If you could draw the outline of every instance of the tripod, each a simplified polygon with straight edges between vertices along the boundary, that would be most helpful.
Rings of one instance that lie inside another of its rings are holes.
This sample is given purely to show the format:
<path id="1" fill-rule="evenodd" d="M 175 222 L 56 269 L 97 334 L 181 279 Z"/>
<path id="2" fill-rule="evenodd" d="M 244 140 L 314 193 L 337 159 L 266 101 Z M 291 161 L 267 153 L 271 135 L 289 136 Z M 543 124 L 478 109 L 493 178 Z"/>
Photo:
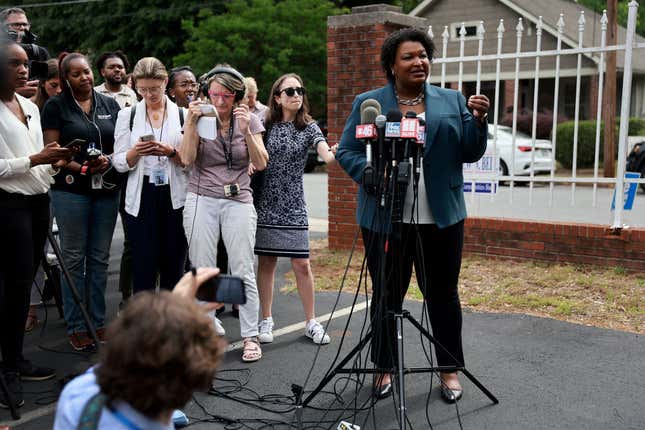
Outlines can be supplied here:
<path id="1" fill-rule="evenodd" d="M 297 397 L 297 413 L 301 413 L 302 409 L 308 405 L 337 374 L 395 374 L 398 378 L 398 418 L 400 429 L 407 429 L 406 408 L 405 375 L 413 373 L 443 372 L 450 373 L 460 371 L 495 404 L 499 403 L 497 398 L 465 368 L 462 362 L 454 358 L 447 348 L 443 345 L 403 308 L 402 309 L 402 298 L 396 304 L 395 309 L 386 314 L 395 323 L 396 350 L 397 360 L 392 368 L 347 368 L 346 366 L 378 333 L 371 329 L 366 335 L 323 379 L 313 391 L 302 401 Z M 386 288 L 392 288 L 395 292 L 402 291 L 398 275 L 394 277 L 393 285 L 386 285 L 386 257 L 389 251 L 392 259 L 392 267 L 403 264 L 402 251 L 402 216 L 404 201 L 402 197 L 407 189 L 410 171 L 414 164 L 412 158 L 406 159 L 400 163 L 401 171 L 399 175 L 399 164 L 396 160 L 393 145 L 391 166 L 387 167 L 380 186 L 381 206 L 387 214 L 392 230 L 386 234 L 380 234 L 377 248 L 382 260 L 372 274 L 374 286 L 378 286 L 381 293 L 385 296 Z M 403 321 L 408 320 L 435 348 L 449 356 L 455 365 L 411 368 L 404 364 L 404 346 Z M 401 239 L 395 240 L 390 245 L 390 239 Z M 370 246 L 366 244 L 366 254 Z M 419 176 L 415 175 L 418 182 Z"/>

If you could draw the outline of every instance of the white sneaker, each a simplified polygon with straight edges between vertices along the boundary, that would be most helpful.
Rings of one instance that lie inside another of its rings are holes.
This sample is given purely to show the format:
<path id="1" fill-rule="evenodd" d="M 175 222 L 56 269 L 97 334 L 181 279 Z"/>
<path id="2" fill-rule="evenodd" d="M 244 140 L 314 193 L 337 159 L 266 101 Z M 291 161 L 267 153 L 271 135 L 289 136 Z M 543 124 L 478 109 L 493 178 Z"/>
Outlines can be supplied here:
<path id="1" fill-rule="evenodd" d="M 272 331 L 274 324 L 272 317 L 270 317 L 262 320 L 259 326 L 259 331 L 258 338 L 261 343 L 271 343 L 274 339 Z"/>
<path id="2" fill-rule="evenodd" d="M 305 332 L 305 336 L 311 339 L 316 344 L 326 344 L 330 343 L 330 337 L 325 331 L 322 325 L 317 321 L 312 319 L 308 323 Z"/>
<path id="3" fill-rule="evenodd" d="M 225 336 L 226 333 L 224 328 L 220 319 L 213 315 L 213 322 L 214 328 L 216 333 L 221 336 Z"/>

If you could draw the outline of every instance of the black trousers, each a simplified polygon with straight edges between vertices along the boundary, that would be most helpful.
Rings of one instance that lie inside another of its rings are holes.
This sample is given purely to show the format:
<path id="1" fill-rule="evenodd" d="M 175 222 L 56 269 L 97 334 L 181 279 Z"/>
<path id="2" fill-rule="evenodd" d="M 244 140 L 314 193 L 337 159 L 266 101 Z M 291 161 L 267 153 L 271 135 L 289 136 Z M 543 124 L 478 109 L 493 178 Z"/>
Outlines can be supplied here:
<path id="1" fill-rule="evenodd" d="M 9 370 L 17 370 L 18 363 L 22 358 L 25 324 L 29 308 L 31 287 L 41 260 L 49 226 L 50 213 L 49 204 L 49 196 L 45 194 L 30 196 L 0 192 L 0 237 L 2 241 L 0 248 L 0 349 L 5 368 Z"/>
<path id="2" fill-rule="evenodd" d="M 448 352 L 439 347 L 435 348 L 438 366 L 463 366 L 464 361 L 461 335 L 462 323 L 462 315 L 458 292 L 458 280 L 461 264 L 464 229 L 463 221 L 440 230 L 435 224 L 418 225 L 402 224 L 396 225 L 394 233 L 389 239 L 386 253 L 384 253 L 384 236 L 364 228 L 362 232 L 366 251 L 368 269 L 373 282 L 373 292 L 370 310 L 373 334 L 371 353 L 371 359 L 378 367 L 393 368 L 397 360 L 396 347 L 395 324 L 389 313 L 402 308 L 402 301 L 408 289 L 414 263 L 418 284 L 425 298 L 433 335 L 436 339 Z M 384 290 L 379 280 L 382 273 L 385 277 Z"/>
<path id="3" fill-rule="evenodd" d="M 171 290 L 184 273 L 187 254 L 187 244 L 183 226 L 183 208 L 173 210 L 169 186 L 157 186 L 149 183 L 145 175 L 138 216 L 125 215 L 132 256 L 133 289 L 134 293 L 155 289 L 157 276 L 159 273 L 159 284 L 161 289 Z"/>

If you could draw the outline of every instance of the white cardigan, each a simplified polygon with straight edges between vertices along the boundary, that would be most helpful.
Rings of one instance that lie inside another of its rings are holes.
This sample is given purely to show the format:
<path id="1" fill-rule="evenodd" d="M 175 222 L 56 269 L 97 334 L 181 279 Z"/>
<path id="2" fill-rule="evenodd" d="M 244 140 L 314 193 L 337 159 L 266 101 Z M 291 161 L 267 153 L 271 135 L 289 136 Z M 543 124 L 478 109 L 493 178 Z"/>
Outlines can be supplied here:
<path id="1" fill-rule="evenodd" d="M 127 152 L 136 144 L 140 137 L 150 133 L 146 128 L 146 115 L 145 100 L 136 105 L 120 110 L 118 116 L 115 129 L 114 153 L 112 163 L 118 172 L 129 172 L 125 200 L 125 211 L 132 216 L 138 216 L 144 179 L 144 157 L 141 157 L 133 167 L 129 166 L 126 159 Z M 173 209 L 178 209 L 184 206 L 190 169 L 184 168 L 169 160 L 169 181 L 171 198 Z M 167 125 L 164 133 L 168 136 L 163 138 L 163 142 L 176 148 L 181 144 L 182 138 L 178 106 L 166 97 Z M 133 124 L 132 131 L 130 131 L 130 123 L 131 111 L 136 107 L 136 112 Z"/>
<path id="2" fill-rule="evenodd" d="M 40 152 L 43 148 L 43 138 L 38 107 L 29 100 L 17 94 L 16 98 L 27 118 L 28 126 L 21 122 L 4 103 L 0 103 L 0 189 L 10 193 L 33 195 L 47 193 L 53 181 L 52 175 L 56 172 L 48 165 L 40 165 L 32 168 L 29 156 Z"/>

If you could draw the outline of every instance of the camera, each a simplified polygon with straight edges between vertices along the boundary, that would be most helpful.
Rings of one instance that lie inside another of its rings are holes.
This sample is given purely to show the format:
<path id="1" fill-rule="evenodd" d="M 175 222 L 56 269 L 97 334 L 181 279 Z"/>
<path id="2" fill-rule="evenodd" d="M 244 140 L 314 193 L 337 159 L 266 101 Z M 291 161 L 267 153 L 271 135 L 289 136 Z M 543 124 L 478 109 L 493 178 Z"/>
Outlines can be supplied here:
<path id="1" fill-rule="evenodd" d="M 203 301 L 225 303 L 238 304 L 242 305 L 246 303 L 246 298 L 243 280 L 238 277 L 227 275 L 219 275 L 204 282 L 199 288 L 196 294 L 196 298 Z"/>
<path id="2" fill-rule="evenodd" d="M 239 184 L 235 183 L 236 184 L 232 184 L 224 185 L 225 196 L 228 197 L 233 197 L 238 195 L 239 193 Z"/>
<path id="3" fill-rule="evenodd" d="M 30 61 L 29 79 L 46 79 L 48 71 L 48 67 L 46 61 L 50 58 L 48 51 L 43 47 L 35 43 L 37 36 L 30 31 L 20 32 L 5 29 L 5 32 L 8 39 L 18 42 L 25 51 Z"/>

